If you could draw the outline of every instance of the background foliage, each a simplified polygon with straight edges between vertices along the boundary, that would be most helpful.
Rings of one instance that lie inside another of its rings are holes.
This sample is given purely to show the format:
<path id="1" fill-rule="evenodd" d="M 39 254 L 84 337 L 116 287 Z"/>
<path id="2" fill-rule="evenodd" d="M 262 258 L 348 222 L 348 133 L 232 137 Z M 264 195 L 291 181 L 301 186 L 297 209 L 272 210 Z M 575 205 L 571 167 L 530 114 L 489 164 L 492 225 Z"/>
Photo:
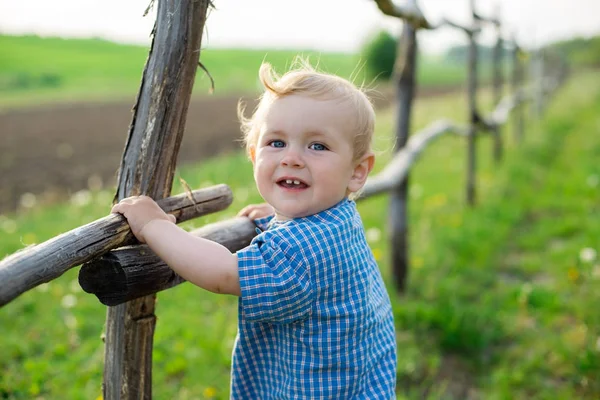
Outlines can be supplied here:
<path id="1" fill-rule="evenodd" d="M 480 202 L 475 209 L 464 207 L 465 140 L 447 135 L 427 148 L 412 172 L 410 190 L 410 286 L 405 296 L 393 295 L 399 353 L 398 388 L 400 398 L 419 399 L 575 399 L 596 399 L 600 397 L 600 317 L 595 306 L 600 303 L 600 163 L 600 116 L 600 84 L 596 71 L 574 73 L 569 83 L 553 97 L 542 121 L 529 120 L 522 145 L 515 144 L 512 123 L 502 131 L 509 143 L 503 164 L 492 162 L 492 141 L 485 136 L 478 142 L 478 186 Z M 0 310 L 0 399 L 100 399 L 103 362 L 102 336 L 106 310 L 94 297 L 82 292 L 78 284 L 75 269 L 56 280 L 28 292 Z M 187 283 L 158 295 L 154 354 L 154 397 L 161 399 L 228 399 L 230 356 L 236 329 L 236 299 L 207 293 Z M 3 87 L 0 94 L 2 101 L 15 97 L 27 105 L 35 99 L 78 98 L 82 93 L 109 96 L 123 94 L 117 86 L 136 88 L 146 52 L 105 42 L 0 37 L 3 50 L 0 60 L 0 76 L 8 77 L 24 72 L 34 83 Z M 108 214 L 112 190 L 78 192 L 66 203 L 37 207 L 29 211 L 0 216 L 0 258 Z M 233 216 L 246 203 L 260 201 L 245 154 L 222 155 L 202 164 L 180 167 L 175 175 L 197 188 L 226 181 L 234 191 L 234 203 L 228 210 L 185 224 L 188 229 Z M 386 196 L 363 201 L 359 207 L 373 251 L 389 283 Z M 414 130 L 442 116 L 465 124 L 468 115 L 463 92 L 419 99 L 415 106 Z M 394 118 L 390 109 L 379 111 L 375 144 L 378 154 L 377 171 L 390 159 Z M 231 87 L 253 90 L 256 72 L 242 62 L 224 62 L 220 82 L 241 82 Z M 13 44 L 20 39 L 38 48 L 40 57 L 64 50 L 62 61 L 32 65 L 30 56 Z M 260 60 L 259 52 L 221 51 L 214 60 Z M 354 74 L 357 57 L 322 54 L 322 60 L 346 60 L 337 69 Z M 57 84 L 41 76 L 57 76 Z M 483 92 L 483 102 L 489 105 L 489 96 Z M 95 45 L 100 55 L 92 56 Z"/>

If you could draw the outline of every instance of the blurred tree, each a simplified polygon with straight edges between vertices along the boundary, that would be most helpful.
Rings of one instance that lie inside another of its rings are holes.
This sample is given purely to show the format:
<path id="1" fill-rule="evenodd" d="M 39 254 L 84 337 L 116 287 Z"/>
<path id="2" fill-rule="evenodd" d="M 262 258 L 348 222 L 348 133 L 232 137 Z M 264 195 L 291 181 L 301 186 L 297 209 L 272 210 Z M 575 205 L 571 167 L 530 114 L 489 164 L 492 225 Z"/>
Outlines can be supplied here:
<path id="1" fill-rule="evenodd" d="M 393 73 L 396 54 L 397 41 L 389 32 L 382 30 L 364 45 L 361 52 L 362 56 L 365 60 L 365 65 L 367 74 L 370 78 L 374 78 L 384 80 L 389 80 Z"/>
<path id="2" fill-rule="evenodd" d="M 600 35 L 588 38 L 575 38 L 568 40 L 556 42 L 550 45 L 550 47 L 555 49 L 562 53 L 573 66 L 590 67 L 600 67 Z"/>

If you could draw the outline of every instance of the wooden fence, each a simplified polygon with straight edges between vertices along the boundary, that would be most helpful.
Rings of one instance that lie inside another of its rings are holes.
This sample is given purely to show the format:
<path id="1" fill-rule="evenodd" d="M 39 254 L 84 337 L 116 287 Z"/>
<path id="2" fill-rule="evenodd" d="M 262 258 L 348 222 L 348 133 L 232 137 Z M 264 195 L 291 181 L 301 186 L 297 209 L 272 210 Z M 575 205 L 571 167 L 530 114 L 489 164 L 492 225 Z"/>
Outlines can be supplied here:
<path id="1" fill-rule="evenodd" d="M 524 70 L 519 47 L 513 43 L 512 94 L 502 97 L 501 53 L 504 47 L 499 19 L 485 19 L 473 10 L 473 24 L 465 27 L 446 20 L 434 25 L 425 18 L 414 1 L 405 8 L 395 6 L 391 1 L 375 0 L 382 13 L 405 20 L 396 65 L 395 81 L 397 93 L 396 155 L 382 171 L 369 179 L 358 201 L 383 193 L 390 195 L 390 224 L 393 273 L 395 285 L 401 290 L 405 287 L 408 268 L 407 198 L 410 169 L 419 155 L 432 140 L 449 132 L 465 138 L 468 146 L 466 197 L 469 204 L 475 204 L 476 194 L 475 178 L 476 166 L 475 141 L 484 133 L 492 134 L 494 158 L 501 160 L 503 146 L 501 127 L 507 123 L 511 112 L 515 111 L 516 138 L 523 138 L 523 112 L 519 105 L 533 98 L 536 112 L 542 112 L 544 96 L 554 90 L 565 77 L 564 63 L 555 61 L 549 69 L 542 64 L 545 55 L 538 53 L 534 59 L 538 75 L 529 89 L 523 88 Z M 151 398 L 151 367 L 153 336 L 156 319 L 154 312 L 155 293 L 184 282 L 144 245 L 137 245 L 122 215 L 110 215 L 7 257 L 0 262 L 0 308 L 24 292 L 60 276 L 66 271 L 83 263 L 78 280 L 85 291 L 96 295 L 102 303 L 108 305 L 103 394 L 105 399 L 136 398 Z M 159 0 L 152 44 L 134 110 L 120 170 L 115 200 L 138 194 L 145 194 L 157 199 L 164 210 L 175 215 L 177 223 L 226 208 L 232 202 L 232 193 L 225 184 L 168 198 L 196 70 L 199 62 L 202 34 L 210 2 L 206 0 Z M 437 121 L 409 137 L 411 112 L 414 97 L 417 56 L 417 30 L 437 28 L 448 27 L 462 30 L 469 40 L 468 83 L 469 122 L 468 126 L 459 126 L 449 121 Z M 496 106 L 490 114 L 483 116 L 477 107 L 477 53 L 476 38 L 482 23 L 494 23 L 499 34 L 494 53 L 493 89 Z M 256 234 L 254 225 L 248 218 L 236 218 L 198 228 L 193 234 L 218 242 L 234 252 L 246 246 Z"/>

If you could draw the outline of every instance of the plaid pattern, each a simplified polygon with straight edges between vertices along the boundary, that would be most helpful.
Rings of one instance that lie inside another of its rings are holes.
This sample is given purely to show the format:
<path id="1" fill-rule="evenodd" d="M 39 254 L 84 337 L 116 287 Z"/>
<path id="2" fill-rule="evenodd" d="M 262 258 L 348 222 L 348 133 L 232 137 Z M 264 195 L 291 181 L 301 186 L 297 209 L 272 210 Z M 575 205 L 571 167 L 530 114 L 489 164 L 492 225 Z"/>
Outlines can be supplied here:
<path id="1" fill-rule="evenodd" d="M 231 399 L 395 399 L 396 351 L 394 324 L 391 306 L 380 272 L 365 238 L 363 225 L 354 202 L 344 200 L 334 207 L 314 215 L 282 223 L 274 223 L 269 219 L 256 221 L 258 227 L 269 228 L 255 237 L 251 244 L 237 253 L 241 291 L 239 306 L 239 328 L 233 355 Z"/>

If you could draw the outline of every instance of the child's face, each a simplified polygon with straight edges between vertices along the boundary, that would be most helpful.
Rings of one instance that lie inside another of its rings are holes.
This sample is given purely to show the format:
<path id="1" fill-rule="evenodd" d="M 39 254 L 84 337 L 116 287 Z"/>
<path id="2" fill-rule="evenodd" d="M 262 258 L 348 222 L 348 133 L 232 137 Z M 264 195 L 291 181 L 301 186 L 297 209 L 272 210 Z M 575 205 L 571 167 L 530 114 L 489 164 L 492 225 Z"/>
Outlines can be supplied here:
<path id="1" fill-rule="evenodd" d="M 374 157 L 370 153 L 358 160 L 353 159 L 353 148 L 352 125 L 354 118 L 347 105 L 333 101 L 325 101 L 299 95 L 289 95 L 275 100 L 267 112 L 255 146 L 250 146 L 250 153 L 254 166 L 254 176 L 260 193 L 267 203 L 274 207 L 278 220 L 284 220 L 311 215 L 332 207 L 340 201 L 350 192 L 358 191 L 363 185 L 372 166 Z"/>

